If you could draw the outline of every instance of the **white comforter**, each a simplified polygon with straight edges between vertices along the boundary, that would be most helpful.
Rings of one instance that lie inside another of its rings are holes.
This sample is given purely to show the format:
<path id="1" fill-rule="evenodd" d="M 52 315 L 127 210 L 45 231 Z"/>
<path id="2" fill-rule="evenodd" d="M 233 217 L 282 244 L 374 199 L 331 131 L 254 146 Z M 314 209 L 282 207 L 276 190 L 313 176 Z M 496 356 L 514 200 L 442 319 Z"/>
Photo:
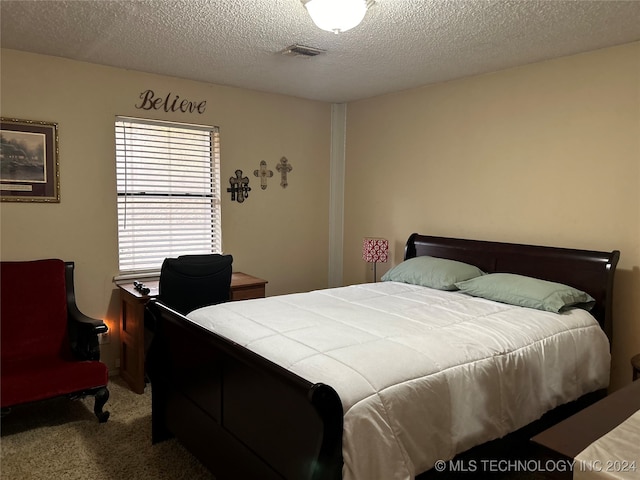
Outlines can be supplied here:
<path id="1" fill-rule="evenodd" d="M 608 340 L 591 315 L 581 309 L 555 314 L 483 300 L 457 292 L 446 292 L 402 283 L 382 282 L 223 304 L 197 310 L 188 315 L 192 321 L 234 341 L 313 382 L 330 384 L 339 394 L 344 408 L 343 480 L 409 479 L 433 466 L 437 459 L 451 459 L 455 454 L 526 425 L 551 408 L 608 385 L 610 360 Z"/>

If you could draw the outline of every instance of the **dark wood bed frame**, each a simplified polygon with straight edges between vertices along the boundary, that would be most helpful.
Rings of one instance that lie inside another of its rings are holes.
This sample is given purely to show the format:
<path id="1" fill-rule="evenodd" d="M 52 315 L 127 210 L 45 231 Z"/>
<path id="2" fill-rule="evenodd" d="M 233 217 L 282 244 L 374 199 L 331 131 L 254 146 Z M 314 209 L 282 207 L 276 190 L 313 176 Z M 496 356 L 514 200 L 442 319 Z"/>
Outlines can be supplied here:
<path id="1" fill-rule="evenodd" d="M 174 436 L 220 479 L 284 479 L 337 480 L 342 478 L 342 443 L 343 413 L 340 398 L 331 386 L 311 383 L 224 337 L 201 328 L 161 303 L 152 300 L 147 307 L 156 320 L 156 329 L 147 358 L 147 368 L 152 390 L 152 442 L 156 443 Z M 412 234 L 406 244 L 405 259 L 426 255 L 457 260 L 475 265 L 488 273 L 497 272 L 516 273 L 567 284 L 588 292 L 597 300 L 592 312 L 610 339 L 612 330 L 611 306 L 614 273 L 619 257 L 619 251 L 603 252 L 437 237 Z"/>

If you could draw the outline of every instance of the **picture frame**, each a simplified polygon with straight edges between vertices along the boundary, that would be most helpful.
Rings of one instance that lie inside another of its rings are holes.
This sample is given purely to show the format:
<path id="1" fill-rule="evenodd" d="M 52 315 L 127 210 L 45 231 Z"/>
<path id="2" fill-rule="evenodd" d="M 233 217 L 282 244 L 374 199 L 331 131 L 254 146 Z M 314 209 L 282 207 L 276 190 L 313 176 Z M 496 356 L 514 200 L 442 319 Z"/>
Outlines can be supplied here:
<path id="1" fill-rule="evenodd" d="M 60 202 L 58 144 L 58 127 L 57 123 L 9 118 L 1 117 L 0 122 L 0 202 Z"/>

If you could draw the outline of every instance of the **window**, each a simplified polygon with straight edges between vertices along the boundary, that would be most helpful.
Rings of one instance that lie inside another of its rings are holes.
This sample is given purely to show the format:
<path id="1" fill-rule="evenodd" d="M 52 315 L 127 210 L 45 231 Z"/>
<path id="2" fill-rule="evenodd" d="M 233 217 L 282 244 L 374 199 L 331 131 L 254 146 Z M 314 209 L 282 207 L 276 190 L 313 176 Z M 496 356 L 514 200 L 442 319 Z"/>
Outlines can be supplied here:
<path id="1" fill-rule="evenodd" d="M 117 117 L 115 126 L 118 215 L 119 266 L 121 274 L 160 270 L 164 258 L 188 254 L 221 253 L 220 192 L 219 169 L 220 155 L 218 127 L 213 127 L 154 121 L 122 117 Z"/>

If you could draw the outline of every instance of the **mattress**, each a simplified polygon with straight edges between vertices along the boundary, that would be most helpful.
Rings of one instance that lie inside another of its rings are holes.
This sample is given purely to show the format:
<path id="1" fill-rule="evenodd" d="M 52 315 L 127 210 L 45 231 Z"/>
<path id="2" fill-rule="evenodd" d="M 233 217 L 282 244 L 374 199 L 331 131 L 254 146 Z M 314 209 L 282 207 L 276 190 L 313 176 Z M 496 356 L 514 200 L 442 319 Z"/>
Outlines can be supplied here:
<path id="1" fill-rule="evenodd" d="M 332 386 L 340 396 L 344 412 L 343 453 L 343 480 L 408 479 L 432 467 L 438 459 L 446 460 L 471 447 L 502 436 L 533 421 L 556 406 L 608 385 L 610 360 L 608 339 L 592 316 L 584 310 L 575 309 L 559 314 L 508 305 L 465 295 L 396 282 L 381 282 L 222 304 L 196 310 L 188 315 L 189 320 L 236 342 L 313 383 L 321 382 Z"/>

